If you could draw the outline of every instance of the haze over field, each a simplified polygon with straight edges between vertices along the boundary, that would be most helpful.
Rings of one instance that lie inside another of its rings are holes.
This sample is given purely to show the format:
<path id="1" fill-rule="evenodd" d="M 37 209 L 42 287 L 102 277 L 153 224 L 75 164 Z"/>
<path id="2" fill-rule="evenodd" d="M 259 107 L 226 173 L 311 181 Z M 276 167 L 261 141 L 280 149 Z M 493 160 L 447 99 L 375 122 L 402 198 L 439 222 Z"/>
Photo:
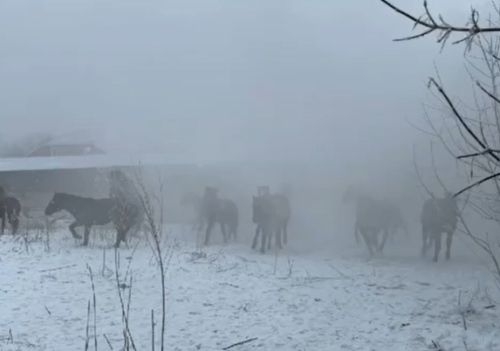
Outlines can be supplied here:
<path id="1" fill-rule="evenodd" d="M 417 42 L 394 44 L 391 39 L 409 33 L 412 25 L 375 1 L 352 2 L 296 1 L 155 1 L 80 0 L 74 1 L 47 0 L 38 2 L 12 1 L 0 3 L 0 47 L 0 112 L 2 116 L 2 135 L 16 136 L 39 131 L 59 133 L 79 128 L 91 128 L 101 133 L 108 149 L 145 151 L 167 149 L 174 143 L 210 154 L 216 153 L 230 159 L 250 157 L 279 157 L 327 160 L 341 167 L 350 167 L 361 162 L 391 158 L 395 163 L 407 157 L 412 143 L 423 136 L 403 119 L 420 122 L 422 99 L 426 97 L 426 78 L 433 73 L 433 58 L 450 87 L 465 82 L 464 91 L 470 87 L 455 48 L 450 48 L 438 56 L 439 47 L 430 39 Z M 462 21 L 469 8 L 469 2 L 450 3 L 434 1 L 432 7 Z M 421 1 L 404 1 L 405 9 L 421 11 Z"/>

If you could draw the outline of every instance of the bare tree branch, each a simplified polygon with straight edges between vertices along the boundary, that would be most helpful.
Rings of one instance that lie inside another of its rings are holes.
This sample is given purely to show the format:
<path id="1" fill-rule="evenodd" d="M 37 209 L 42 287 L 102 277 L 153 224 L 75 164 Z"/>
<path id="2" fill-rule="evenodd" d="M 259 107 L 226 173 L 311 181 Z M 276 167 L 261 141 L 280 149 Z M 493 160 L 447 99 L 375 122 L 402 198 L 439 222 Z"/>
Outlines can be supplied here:
<path id="1" fill-rule="evenodd" d="M 485 33 L 500 32 L 500 27 L 482 27 L 478 26 L 479 14 L 475 9 L 471 9 L 471 14 L 469 20 L 470 25 L 462 26 L 456 26 L 448 24 L 443 18 L 442 16 L 439 16 L 440 23 L 437 22 L 431 14 L 428 7 L 427 1 L 425 0 L 423 4 L 425 13 L 418 18 L 402 10 L 386 0 L 379 0 L 384 4 L 396 12 L 414 23 L 414 28 L 420 25 L 426 29 L 419 34 L 407 37 L 396 39 L 394 41 L 414 40 L 425 36 L 433 32 L 439 32 L 437 42 L 444 46 L 451 34 L 455 32 L 460 33 L 466 33 L 465 37 L 454 42 L 451 44 L 457 44 L 463 42 L 467 42 L 467 47 L 469 48 L 475 36 L 480 33 Z"/>
<path id="2" fill-rule="evenodd" d="M 447 94 L 442 87 L 438 84 L 434 78 L 430 78 L 429 85 L 435 86 L 438 91 L 441 95 L 446 101 L 448 105 L 460 123 L 468 133 L 476 142 L 480 146 L 484 149 L 488 149 L 487 147 L 472 130 L 468 124 L 464 120 L 464 119 L 458 111 L 453 103 Z M 500 162 L 500 158 L 490 151 L 485 154 L 490 155 L 495 161 Z"/>
<path id="3" fill-rule="evenodd" d="M 462 155 L 457 157 L 457 159 L 462 159 L 474 157 L 478 156 L 482 156 L 489 153 L 500 153 L 500 150 L 489 149 L 489 148 L 482 151 L 469 154 Z"/>
<path id="4" fill-rule="evenodd" d="M 456 197 L 468 190 L 477 186 L 487 181 L 497 177 L 500 176 L 500 172 L 498 172 L 490 175 L 475 182 L 466 187 L 454 194 L 454 197 Z"/>

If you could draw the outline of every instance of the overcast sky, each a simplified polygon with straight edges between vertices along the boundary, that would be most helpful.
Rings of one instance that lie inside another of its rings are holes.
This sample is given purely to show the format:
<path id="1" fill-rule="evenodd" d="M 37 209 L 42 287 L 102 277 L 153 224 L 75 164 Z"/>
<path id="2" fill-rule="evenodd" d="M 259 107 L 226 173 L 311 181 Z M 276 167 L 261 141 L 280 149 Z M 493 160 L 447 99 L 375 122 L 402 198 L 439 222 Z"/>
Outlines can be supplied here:
<path id="1" fill-rule="evenodd" d="M 232 158 L 277 156 L 327 160 L 340 165 L 355 164 L 361 161 L 411 157 L 412 143 L 422 136 L 404 120 L 420 123 L 421 103 L 427 96 L 426 87 L 427 77 L 433 74 L 435 59 L 447 85 L 455 87 L 467 83 L 461 55 L 463 49 L 448 47 L 441 56 L 433 38 L 395 44 L 391 39 L 410 34 L 412 25 L 378 1 L 370 0 L 345 1 L 305 0 L 72 0 L 12 0 L 0 2 L 0 100 L 1 134 L 17 136 L 34 132 L 64 133 L 79 128 L 94 128 L 106 136 L 107 147 L 113 149 L 157 151 L 167 148 L 169 144 L 184 144 L 201 154 Z M 469 1 L 431 0 L 431 6 L 449 19 L 464 23 L 470 7 Z M 421 0 L 398 0 L 397 4 L 418 14 L 422 13 Z"/>

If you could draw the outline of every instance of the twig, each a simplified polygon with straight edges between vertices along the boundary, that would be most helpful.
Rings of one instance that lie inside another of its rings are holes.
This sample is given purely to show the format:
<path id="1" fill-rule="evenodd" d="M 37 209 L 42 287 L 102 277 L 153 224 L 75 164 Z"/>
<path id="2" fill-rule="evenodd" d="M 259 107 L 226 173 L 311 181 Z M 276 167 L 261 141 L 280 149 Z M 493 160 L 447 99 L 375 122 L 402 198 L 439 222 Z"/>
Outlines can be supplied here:
<path id="1" fill-rule="evenodd" d="M 246 340 L 235 343 L 222 349 L 223 350 L 228 350 L 237 346 L 238 346 L 254 341 L 259 339 L 256 337 L 254 338 L 246 339 Z"/>
<path id="2" fill-rule="evenodd" d="M 451 110 L 462 126 L 481 148 L 486 150 L 488 148 L 479 138 L 472 130 L 458 111 L 453 103 L 447 94 L 444 90 L 441 85 L 438 84 L 434 78 L 429 78 L 429 86 L 434 85 L 440 94 L 446 101 Z M 500 162 L 500 158 L 496 154 L 492 152 L 487 152 L 495 161 Z"/>
<path id="3" fill-rule="evenodd" d="M 470 48 L 472 39 L 479 33 L 485 33 L 500 32 L 500 27 L 479 27 L 478 20 L 479 15 L 477 11 L 473 9 L 470 18 L 471 25 L 462 27 L 453 26 L 445 22 L 442 16 L 439 16 L 440 24 L 435 21 L 428 8 L 427 1 L 424 1 L 424 7 L 426 14 L 418 18 L 402 10 L 395 6 L 387 0 L 379 0 L 383 3 L 399 14 L 413 22 L 415 27 L 419 25 L 426 28 L 422 33 L 404 38 L 394 39 L 394 41 L 400 41 L 417 39 L 425 36 L 435 31 L 440 31 L 437 42 L 440 43 L 443 47 L 453 32 L 459 32 L 468 34 L 465 37 L 454 42 L 451 44 L 458 44 L 462 42 L 467 42 L 467 47 Z M 422 19 L 425 15 L 426 19 Z"/>
<path id="4" fill-rule="evenodd" d="M 142 205 L 149 227 L 153 243 L 149 243 L 159 267 L 162 293 L 162 307 L 160 345 L 160 351 L 165 351 L 166 319 L 166 271 L 170 264 L 171 259 L 173 256 L 173 248 L 170 257 L 168 257 L 166 261 L 162 251 L 163 217 L 164 208 L 163 199 L 163 194 L 164 182 L 160 170 L 157 169 L 158 180 L 159 184 L 159 197 L 158 202 L 160 209 L 160 219 L 158 223 L 155 220 L 154 211 L 154 207 L 152 203 L 151 198 L 139 173 L 136 173 L 136 182 L 138 183 L 139 191 L 139 199 Z"/>
<path id="5" fill-rule="evenodd" d="M 124 326 L 124 342 L 127 344 L 130 340 L 133 351 L 137 351 L 133 338 L 130 331 L 129 326 L 128 318 L 125 307 L 121 290 L 121 286 L 118 273 L 119 257 L 118 251 L 119 250 L 115 249 L 115 276 L 117 287 L 121 309 L 122 315 L 122 319 Z"/>
<path id="6" fill-rule="evenodd" d="M 154 309 L 152 309 L 151 312 L 151 330 L 152 334 L 151 339 L 151 350 L 154 351 L 155 351 L 155 330 L 154 313 Z"/>
<path id="7" fill-rule="evenodd" d="M 110 349 L 111 350 L 113 351 L 114 350 L 106 334 L 103 334 L 103 336 L 105 339 Z"/>
<path id="8" fill-rule="evenodd" d="M 349 279 L 349 277 L 344 274 L 339 270 L 331 264 L 329 262 L 328 265 L 340 275 L 344 278 L 347 279 Z"/>
<path id="9" fill-rule="evenodd" d="M 482 150 L 482 151 L 469 154 L 461 155 L 456 158 L 459 159 L 464 159 L 473 157 L 482 156 L 486 154 L 493 153 L 499 153 L 500 155 L 500 150 L 499 150 L 488 148 L 489 149 Z"/>
<path id="10" fill-rule="evenodd" d="M 500 176 L 500 172 L 498 172 L 490 175 L 475 182 L 464 188 L 453 195 L 453 197 L 456 197 L 470 189 L 475 187 L 487 181 L 497 177 Z"/>
<path id="11" fill-rule="evenodd" d="M 84 350 L 87 351 L 88 351 L 89 347 L 89 334 L 90 316 L 90 311 L 91 307 L 90 300 L 88 301 L 87 316 L 86 332 L 85 345 Z"/>
<path id="12" fill-rule="evenodd" d="M 55 271 L 64 269 L 71 268 L 77 266 L 77 264 L 71 264 L 73 265 L 69 265 L 56 268 L 40 270 L 39 272 L 42 273 L 51 271 Z"/>
<path id="13" fill-rule="evenodd" d="M 450 193 L 445 185 L 439 176 L 437 168 L 435 164 L 434 153 L 433 143 L 432 140 L 430 144 L 431 160 L 432 166 L 434 173 L 436 179 L 443 189 L 446 195 Z"/>
<path id="14" fill-rule="evenodd" d="M 97 312 L 96 305 L 96 299 L 95 286 L 94 282 L 93 273 L 91 268 L 87 263 L 87 268 L 89 272 L 91 282 L 92 292 L 93 304 L 94 324 L 93 328 L 94 334 L 94 339 L 95 351 L 99 350 L 98 349 L 97 332 L 97 323 L 96 310 Z"/>

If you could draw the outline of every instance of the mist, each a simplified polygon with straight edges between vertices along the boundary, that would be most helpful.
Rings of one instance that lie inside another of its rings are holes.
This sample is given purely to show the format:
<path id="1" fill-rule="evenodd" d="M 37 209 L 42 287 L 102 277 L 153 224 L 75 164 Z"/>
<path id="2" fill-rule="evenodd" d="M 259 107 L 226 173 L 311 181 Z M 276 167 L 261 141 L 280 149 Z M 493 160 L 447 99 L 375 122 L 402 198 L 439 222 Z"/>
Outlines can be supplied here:
<path id="1" fill-rule="evenodd" d="M 41 2 L 4 2 L 0 5 L 1 15 L 0 102 L 4 134 L 12 136 L 41 131 L 61 133 L 78 128 L 91 129 L 100 134 L 108 149 L 119 151 L 167 151 L 175 145 L 195 153 L 217 154 L 223 159 L 276 158 L 329 160 L 343 167 L 389 153 L 395 158 L 404 159 L 409 146 L 419 135 L 405 120 L 419 118 L 427 76 L 433 72 L 433 59 L 444 62 L 445 76 L 462 70 L 458 60 L 445 62 L 454 50 L 438 57 L 439 48 L 432 40 L 395 44 L 391 39 L 407 34 L 412 26 L 377 2 L 363 1 L 363 7 L 319 1 L 266 2 L 202 1 L 81 1 L 69 2 L 48 0 Z M 467 12 L 468 3 L 450 9 L 460 15 Z M 407 3 L 406 8 L 420 9 L 420 1 Z M 405 150 L 401 156 L 393 150 Z"/>
<path id="2" fill-rule="evenodd" d="M 167 1 L 64 1 L 49 0 L 41 2 L 16 1 L 0 3 L 0 48 L 0 112 L 2 116 L 2 136 L 13 139 L 35 132 L 61 134 L 77 129 L 90 129 L 106 152 L 148 152 L 181 153 L 189 160 L 212 162 L 262 162 L 275 165 L 290 163 L 315 168 L 304 176 L 306 180 L 323 178 L 322 183 L 340 191 L 350 183 L 361 183 L 377 189 L 381 195 L 391 192 L 401 199 L 414 196 L 414 180 L 407 176 L 413 171 L 412 148 L 415 144 L 428 148 L 429 137 L 413 126 L 422 126 L 422 102 L 429 100 L 427 78 L 438 71 L 445 84 L 455 87 L 454 94 L 468 94 L 471 84 L 459 58 L 463 49 L 450 45 L 442 54 L 434 39 L 396 43 L 392 39 L 410 34 L 411 24 L 378 2 L 366 1 L 359 3 L 312 1 Z M 462 20 L 468 14 L 470 2 L 456 2 L 453 7 L 437 1 L 431 5 L 436 12 L 445 13 L 448 20 Z M 404 8 L 421 12 L 421 1 L 408 1 Z M 422 162 L 429 163 L 428 149 L 419 152 Z"/>

